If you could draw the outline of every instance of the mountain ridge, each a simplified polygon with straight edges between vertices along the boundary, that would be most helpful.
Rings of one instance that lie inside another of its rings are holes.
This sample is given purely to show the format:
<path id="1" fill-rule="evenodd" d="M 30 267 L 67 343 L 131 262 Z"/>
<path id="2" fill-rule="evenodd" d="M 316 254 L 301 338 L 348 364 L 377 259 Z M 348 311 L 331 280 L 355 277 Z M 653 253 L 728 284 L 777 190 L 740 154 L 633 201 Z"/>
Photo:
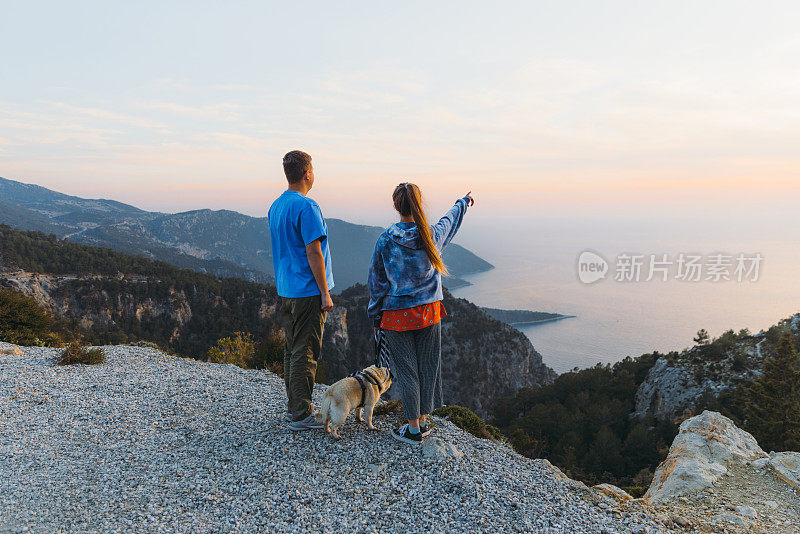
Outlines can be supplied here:
<path id="1" fill-rule="evenodd" d="M 204 208 L 175 213 L 151 212 L 115 200 L 103 199 L 86 199 L 61 193 L 36 185 L 0 178 L 0 221 L 20 229 L 42 231 L 79 243 L 112 248 L 127 253 L 140 254 L 172 263 L 182 267 L 224 276 L 236 276 L 250 281 L 265 282 L 274 279 L 271 250 L 271 241 L 266 217 L 253 217 L 231 210 L 213 210 Z M 380 227 L 354 224 L 340 219 L 327 218 L 336 286 L 335 291 L 339 292 L 357 283 L 365 282 L 375 242 L 384 229 Z M 443 256 L 453 276 L 444 280 L 444 286 L 452 288 L 470 284 L 460 276 L 490 270 L 491 264 L 457 244 L 451 244 L 444 252 Z"/>

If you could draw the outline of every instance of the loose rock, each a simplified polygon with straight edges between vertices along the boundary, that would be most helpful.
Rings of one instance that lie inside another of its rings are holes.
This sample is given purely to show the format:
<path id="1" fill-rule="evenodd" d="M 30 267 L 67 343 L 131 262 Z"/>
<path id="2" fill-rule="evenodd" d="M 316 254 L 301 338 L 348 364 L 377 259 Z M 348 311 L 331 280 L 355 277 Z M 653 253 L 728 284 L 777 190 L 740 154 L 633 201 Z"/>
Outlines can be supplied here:
<path id="1" fill-rule="evenodd" d="M 439 460 L 450 458 L 453 458 L 457 460 L 462 458 L 463 454 L 456 446 L 437 437 L 430 437 L 425 440 L 422 446 L 422 454 L 427 458 L 433 458 Z"/>
<path id="2" fill-rule="evenodd" d="M 734 511 L 738 514 L 745 517 L 752 519 L 757 519 L 757 513 L 755 509 L 749 506 L 741 505 L 734 507 Z"/>
<path id="3" fill-rule="evenodd" d="M 796 452 L 781 452 L 777 453 L 773 452 L 770 456 L 768 465 L 772 468 L 781 479 L 800 491 L 800 453 Z"/>
<path id="4" fill-rule="evenodd" d="M 603 494 L 616 500 L 620 502 L 625 502 L 633 499 L 633 497 L 625 491 L 618 487 L 611 484 L 604 483 L 593 486 L 593 488 Z"/>
<path id="5" fill-rule="evenodd" d="M 750 523 L 746 520 L 736 515 L 729 513 L 720 513 L 716 518 L 716 522 L 724 524 L 726 523 L 738 526 L 749 527 Z"/>

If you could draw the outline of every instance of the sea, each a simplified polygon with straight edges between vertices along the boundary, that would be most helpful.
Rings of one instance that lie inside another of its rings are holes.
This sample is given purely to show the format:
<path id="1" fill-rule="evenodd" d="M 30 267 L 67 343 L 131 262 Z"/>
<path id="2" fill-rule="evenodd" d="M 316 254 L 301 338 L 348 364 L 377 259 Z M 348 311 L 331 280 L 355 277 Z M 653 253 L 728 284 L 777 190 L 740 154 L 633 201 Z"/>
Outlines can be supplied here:
<path id="1" fill-rule="evenodd" d="M 615 216 L 603 217 L 522 217 L 466 219 L 456 241 L 496 266 L 488 272 L 464 276 L 472 285 L 453 290 L 453 294 L 483 306 L 559 313 L 576 317 L 538 324 L 516 326 L 528 336 L 545 363 L 559 373 L 600 364 L 612 364 L 624 358 L 652 352 L 681 351 L 693 345 L 693 337 L 703 328 L 714 338 L 729 329 L 748 329 L 754 334 L 800 311 L 800 226 L 794 213 L 760 213 L 724 216 L 699 215 L 652 218 Z M 579 277 L 579 259 L 583 253 L 584 275 Z M 607 266 L 606 276 L 599 276 L 603 261 Z"/>

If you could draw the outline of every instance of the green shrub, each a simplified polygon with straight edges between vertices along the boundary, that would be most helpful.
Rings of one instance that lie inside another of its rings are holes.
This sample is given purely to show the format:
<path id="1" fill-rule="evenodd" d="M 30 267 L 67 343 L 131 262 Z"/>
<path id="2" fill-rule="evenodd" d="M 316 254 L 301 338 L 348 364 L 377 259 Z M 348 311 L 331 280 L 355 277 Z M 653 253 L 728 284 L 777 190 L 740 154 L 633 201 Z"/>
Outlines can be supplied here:
<path id="1" fill-rule="evenodd" d="M 250 363 L 250 367 L 256 369 L 266 369 L 282 377 L 283 377 L 283 364 L 285 339 L 282 331 L 277 329 L 272 329 L 267 335 L 258 345 L 255 351 L 254 357 Z"/>
<path id="2" fill-rule="evenodd" d="M 649 488 L 649 485 L 645 486 L 626 486 L 620 487 L 634 498 L 642 498 Z"/>
<path id="3" fill-rule="evenodd" d="M 52 331 L 54 322 L 52 317 L 33 299 L 15 291 L 7 290 L 0 290 L 0 340 L 18 345 L 31 346 L 56 346 L 61 344 L 61 339 Z"/>
<path id="4" fill-rule="evenodd" d="M 391 413 L 398 414 L 402 413 L 402 403 L 399 399 L 395 401 L 390 401 L 380 404 L 376 404 L 373 410 L 373 415 L 387 415 Z"/>
<path id="5" fill-rule="evenodd" d="M 235 332 L 233 336 L 219 339 L 216 346 L 211 347 L 208 351 L 208 359 L 213 362 L 229 364 L 233 364 L 247 369 L 255 354 L 255 348 L 251 333 Z"/>
<path id="6" fill-rule="evenodd" d="M 744 340 L 752 337 L 752 335 L 748 328 L 744 328 L 739 331 L 737 335 L 740 340 Z"/>
<path id="7" fill-rule="evenodd" d="M 98 348 L 93 348 L 89 349 L 78 342 L 72 342 L 62 351 L 57 360 L 58 365 L 69 365 L 76 364 L 95 365 L 104 363 L 105 359 L 105 355 L 102 349 Z"/>
<path id="8" fill-rule="evenodd" d="M 632 497 L 637 498 L 643 497 L 651 484 L 654 473 L 648 467 L 641 470 L 634 476 L 630 480 L 630 484 L 626 485 L 620 487 L 631 495 Z"/>
<path id="9" fill-rule="evenodd" d="M 500 429 L 493 425 L 486 424 L 486 430 L 490 435 L 493 438 L 498 441 L 506 439 L 505 438 Z"/>
<path id="10" fill-rule="evenodd" d="M 494 427 L 490 430 L 485 422 L 472 411 L 464 407 L 456 405 L 451 405 L 438 408 L 431 413 L 436 416 L 446 418 L 458 427 L 468 432 L 477 437 L 484 439 L 496 440 L 495 432 L 499 435 L 499 431 Z"/>
<path id="11" fill-rule="evenodd" d="M 696 337 L 692 340 L 698 345 L 707 345 L 710 341 L 710 337 L 708 333 L 705 329 L 700 329 L 697 333 Z"/>
<path id="12" fill-rule="evenodd" d="M 509 442 L 514 449 L 521 455 L 531 458 L 536 458 L 538 451 L 538 441 L 532 438 L 520 428 L 516 428 L 511 434 L 508 439 Z"/>
<path id="13" fill-rule="evenodd" d="M 743 351 L 738 350 L 734 353 L 731 365 L 731 369 L 736 372 L 741 372 L 747 369 L 748 365 L 748 357 Z"/>
<path id="14" fill-rule="evenodd" d="M 757 379 L 749 389 L 749 401 L 746 408 L 747 420 L 746 427 L 766 450 L 800 450 L 800 373 L 798 366 L 800 355 L 794 348 L 790 334 L 786 332 L 780 340 L 776 354 L 765 359 L 763 375 Z"/>
<path id="15" fill-rule="evenodd" d="M 791 335 L 791 330 L 788 321 L 784 320 L 769 328 L 765 334 L 766 347 L 762 347 L 762 351 L 766 349 L 771 352 L 775 351 L 779 345 L 780 340 L 786 335 Z"/>

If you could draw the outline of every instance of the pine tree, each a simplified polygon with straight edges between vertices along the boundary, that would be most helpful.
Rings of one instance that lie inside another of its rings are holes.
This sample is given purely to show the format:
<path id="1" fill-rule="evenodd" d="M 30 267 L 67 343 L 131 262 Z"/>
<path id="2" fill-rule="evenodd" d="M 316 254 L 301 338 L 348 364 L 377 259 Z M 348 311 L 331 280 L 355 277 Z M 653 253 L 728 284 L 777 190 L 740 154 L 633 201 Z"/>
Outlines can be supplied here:
<path id="1" fill-rule="evenodd" d="M 697 333 L 696 337 L 692 340 L 698 345 L 708 345 L 710 342 L 710 337 L 708 333 L 705 329 L 700 329 Z"/>
<path id="2" fill-rule="evenodd" d="M 783 451 L 800 449 L 800 371 L 798 371 L 798 354 L 793 347 L 790 335 L 787 333 L 780 339 L 775 356 L 767 358 L 764 363 L 764 375 L 756 380 L 750 390 L 749 395 L 747 427 L 765 450 Z"/>

